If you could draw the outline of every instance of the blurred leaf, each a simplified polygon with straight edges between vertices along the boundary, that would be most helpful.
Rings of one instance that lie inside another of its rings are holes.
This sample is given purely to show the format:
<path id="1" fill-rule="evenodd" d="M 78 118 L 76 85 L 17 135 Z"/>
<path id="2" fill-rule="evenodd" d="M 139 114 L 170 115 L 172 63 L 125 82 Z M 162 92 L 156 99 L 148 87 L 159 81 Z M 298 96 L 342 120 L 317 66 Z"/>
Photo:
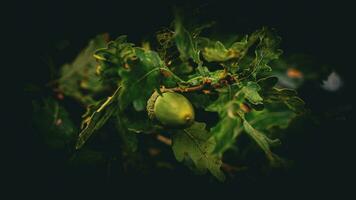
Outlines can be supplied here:
<path id="1" fill-rule="evenodd" d="M 76 99 L 85 105 L 88 105 L 95 102 L 94 97 L 95 93 L 102 91 L 104 88 L 99 78 L 96 74 L 96 70 L 97 64 L 93 55 L 95 51 L 99 48 L 103 48 L 106 44 L 106 39 L 107 37 L 104 33 L 103 35 L 99 35 L 92 39 L 89 43 L 81 52 L 75 59 L 71 64 L 66 64 L 61 67 L 60 76 L 58 82 L 58 86 L 61 91 L 66 95 L 70 96 Z"/>
<path id="2" fill-rule="evenodd" d="M 180 54 L 180 59 L 181 57 L 182 61 L 187 61 L 191 58 L 194 62 L 200 65 L 202 62 L 200 59 L 200 51 L 197 47 L 197 41 L 195 41 L 190 33 L 184 28 L 181 20 L 177 17 L 176 21 L 175 22 L 175 31 L 174 36 L 176 45 L 178 50 Z"/>
<path id="3" fill-rule="evenodd" d="M 174 134 L 172 139 L 173 141 L 172 149 L 177 160 L 181 162 L 185 160 L 187 155 L 194 163 L 196 167 L 200 172 L 205 173 L 208 169 L 218 180 L 223 181 L 225 180 L 225 175 L 220 169 L 222 162 L 220 158 L 212 153 L 215 147 L 215 141 L 213 137 L 206 131 L 205 127 L 206 127 L 205 123 L 195 122 L 192 126 L 183 130 L 179 130 Z"/>
<path id="4" fill-rule="evenodd" d="M 172 70 L 173 71 L 179 75 L 188 74 L 192 72 L 193 71 L 193 67 L 186 62 L 182 62 L 184 63 L 181 63 L 177 65 L 176 64 Z"/>
<path id="5" fill-rule="evenodd" d="M 259 36 L 260 41 L 257 46 L 255 52 L 255 58 L 252 64 L 253 66 L 253 77 L 257 77 L 257 75 L 263 75 L 267 73 L 272 71 L 271 67 L 267 64 L 270 62 L 279 58 L 279 56 L 284 52 L 280 49 L 278 49 L 278 46 L 280 42 L 280 38 L 275 35 L 271 30 L 266 29 L 268 28 L 264 28 L 260 31 L 262 32 Z"/>
<path id="6" fill-rule="evenodd" d="M 228 50 L 225 47 L 220 41 L 216 41 L 214 44 L 209 47 L 205 47 L 202 53 L 204 57 L 208 62 L 217 61 L 225 61 L 230 59 L 234 57 L 234 55 Z"/>
<path id="7" fill-rule="evenodd" d="M 124 147 L 126 150 L 127 151 L 135 152 L 137 150 L 138 146 L 138 140 L 136 134 L 128 129 L 123 121 L 123 117 L 119 115 L 120 116 L 117 116 L 116 126 L 118 130 L 118 133 L 123 141 Z"/>
<path id="8" fill-rule="evenodd" d="M 222 42 L 218 41 L 213 42 L 208 39 L 205 39 L 205 45 L 201 48 L 203 48 L 202 53 L 205 59 L 209 62 L 223 62 L 227 61 L 231 59 L 238 59 L 243 57 L 246 53 L 248 49 L 255 41 L 256 40 L 248 40 L 248 39 L 247 35 L 246 37 L 242 38 L 242 40 L 235 42 L 228 48 L 226 48 Z"/>
<path id="9" fill-rule="evenodd" d="M 174 52 L 169 52 L 169 50 L 173 47 L 174 41 L 174 32 L 168 28 L 163 28 L 156 33 L 156 37 L 157 41 L 159 44 L 157 51 L 161 58 L 166 62 L 167 62 L 170 60 L 174 59 L 175 51 Z M 167 54 L 170 53 L 170 55 Z"/>
<path id="10" fill-rule="evenodd" d="M 211 101 L 208 95 L 203 94 L 191 93 L 187 93 L 189 94 L 184 95 L 188 98 L 195 108 L 204 108 L 208 106 L 210 103 L 211 105 Z"/>
<path id="11" fill-rule="evenodd" d="M 52 148 L 57 149 L 69 148 L 76 136 L 77 130 L 75 126 L 69 116 L 69 114 L 66 109 L 62 106 L 55 100 L 52 98 L 46 98 L 42 102 L 36 101 L 33 102 L 33 107 L 34 115 L 33 119 L 34 125 L 41 135 L 47 145 Z"/>
<path id="12" fill-rule="evenodd" d="M 282 59 L 275 60 L 270 64 L 273 66 L 273 70 L 272 74 L 279 78 L 279 82 L 278 84 L 282 87 L 286 87 L 296 89 L 303 85 L 307 81 L 319 81 L 327 78 L 327 77 L 332 71 L 331 66 L 326 65 L 316 62 L 315 58 L 308 56 L 304 54 L 293 54 L 289 55 L 285 55 Z"/>
<path id="13" fill-rule="evenodd" d="M 85 148 L 84 148 L 79 151 L 75 152 L 69 161 L 69 164 L 73 166 L 83 166 L 87 167 L 90 166 L 94 166 L 94 167 L 99 164 L 104 164 L 106 161 L 106 159 L 103 153 Z"/>
<path id="14" fill-rule="evenodd" d="M 303 100 L 298 97 L 297 98 L 297 93 L 295 90 L 286 88 L 280 89 L 274 87 L 269 90 L 267 90 L 263 91 L 264 101 L 264 102 L 269 103 L 273 103 L 280 102 L 285 104 L 288 108 L 297 113 L 301 113 L 305 111 L 304 106 L 305 104 Z"/>

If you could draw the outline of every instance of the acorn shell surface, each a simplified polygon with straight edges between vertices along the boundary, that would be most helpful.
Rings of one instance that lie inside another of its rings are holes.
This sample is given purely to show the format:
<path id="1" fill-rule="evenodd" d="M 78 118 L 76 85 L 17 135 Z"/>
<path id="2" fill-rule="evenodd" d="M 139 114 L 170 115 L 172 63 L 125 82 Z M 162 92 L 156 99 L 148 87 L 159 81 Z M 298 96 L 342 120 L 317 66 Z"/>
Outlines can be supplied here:
<path id="1" fill-rule="evenodd" d="M 155 99 L 154 108 L 154 116 L 162 125 L 173 128 L 186 127 L 190 126 L 194 122 L 195 116 L 194 109 L 192 105 L 188 99 L 182 95 L 178 93 L 172 92 L 167 92 L 159 96 Z"/>

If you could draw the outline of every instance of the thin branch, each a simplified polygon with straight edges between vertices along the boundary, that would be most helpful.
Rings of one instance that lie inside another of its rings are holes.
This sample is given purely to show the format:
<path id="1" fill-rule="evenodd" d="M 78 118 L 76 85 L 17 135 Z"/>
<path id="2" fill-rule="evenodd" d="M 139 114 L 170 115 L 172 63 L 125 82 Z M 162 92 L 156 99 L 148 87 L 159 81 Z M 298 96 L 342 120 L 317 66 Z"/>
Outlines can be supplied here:
<path id="1" fill-rule="evenodd" d="M 157 134 L 156 137 L 157 140 L 169 146 L 173 145 L 172 144 L 172 140 L 169 138 L 159 134 Z"/>
<path id="2" fill-rule="evenodd" d="M 152 73 L 161 69 L 162 68 L 155 68 L 151 70 L 145 74 L 134 83 L 135 84 L 139 83 L 140 82 L 150 75 Z"/>
<path id="3" fill-rule="evenodd" d="M 198 91 L 203 89 L 205 85 L 203 84 L 199 85 L 185 88 L 181 87 L 169 88 L 161 88 L 161 92 L 167 92 L 171 91 L 178 92 L 189 92 Z"/>
<path id="4" fill-rule="evenodd" d="M 212 90 L 223 87 L 223 86 L 228 85 L 229 85 L 229 81 L 224 79 L 222 79 L 218 82 L 220 83 L 211 84 L 211 80 L 209 79 L 205 80 L 201 83 L 201 84 L 189 87 L 181 87 L 167 88 L 163 87 L 160 89 L 162 93 L 163 92 L 167 92 L 171 91 L 176 92 L 182 92 L 180 93 L 187 92 L 193 92 L 207 89 L 208 90 Z M 236 82 L 236 80 L 233 81 Z"/>
<path id="5" fill-rule="evenodd" d="M 231 174 L 233 174 L 235 172 L 243 171 L 247 170 L 247 167 L 245 166 L 234 166 L 226 163 L 222 163 L 221 166 L 222 170 L 223 170 L 228 173 Z"/>

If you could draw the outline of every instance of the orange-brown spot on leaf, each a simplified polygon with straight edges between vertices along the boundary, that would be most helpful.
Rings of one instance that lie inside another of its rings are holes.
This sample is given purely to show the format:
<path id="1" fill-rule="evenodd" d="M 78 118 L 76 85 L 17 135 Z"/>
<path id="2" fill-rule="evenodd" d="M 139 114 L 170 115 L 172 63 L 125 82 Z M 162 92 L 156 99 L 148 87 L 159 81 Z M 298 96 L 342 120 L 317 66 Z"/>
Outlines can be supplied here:
<path id="1" fill-rule="evenodd" d="M 291 78 L 303 78 L 303 73 L 297 69 L 293 68 L 288 68 L 287 72 L 287 76 Z"/>
<path id="2" fill-rule="evenodd" d="M 168 71 L 166 70 L 160 70 L 161 74 L 165 77 L 169 77 L 173 75 Z"/>

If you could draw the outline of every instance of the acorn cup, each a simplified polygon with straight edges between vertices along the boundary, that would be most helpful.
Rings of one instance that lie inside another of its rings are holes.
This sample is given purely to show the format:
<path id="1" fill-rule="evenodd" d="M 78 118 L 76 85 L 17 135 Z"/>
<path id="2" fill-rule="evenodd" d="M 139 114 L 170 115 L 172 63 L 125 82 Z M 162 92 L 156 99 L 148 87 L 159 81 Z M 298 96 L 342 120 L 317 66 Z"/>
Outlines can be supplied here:
<path id="1" fill-rule="evenodd" d="M 157 92 L 154 92 L 149 99 L 147 103 L 147 110 L 149 118 L 153 120 L 157 120 L 159 122 L 164 126 L 170 128 L 186 128 L 192 125 L 195 119 L 195 114 L 194 109 L 192 105 L 188 99 L 181 94 L 172 91 L 168 91 L 161 95 Z"/>

